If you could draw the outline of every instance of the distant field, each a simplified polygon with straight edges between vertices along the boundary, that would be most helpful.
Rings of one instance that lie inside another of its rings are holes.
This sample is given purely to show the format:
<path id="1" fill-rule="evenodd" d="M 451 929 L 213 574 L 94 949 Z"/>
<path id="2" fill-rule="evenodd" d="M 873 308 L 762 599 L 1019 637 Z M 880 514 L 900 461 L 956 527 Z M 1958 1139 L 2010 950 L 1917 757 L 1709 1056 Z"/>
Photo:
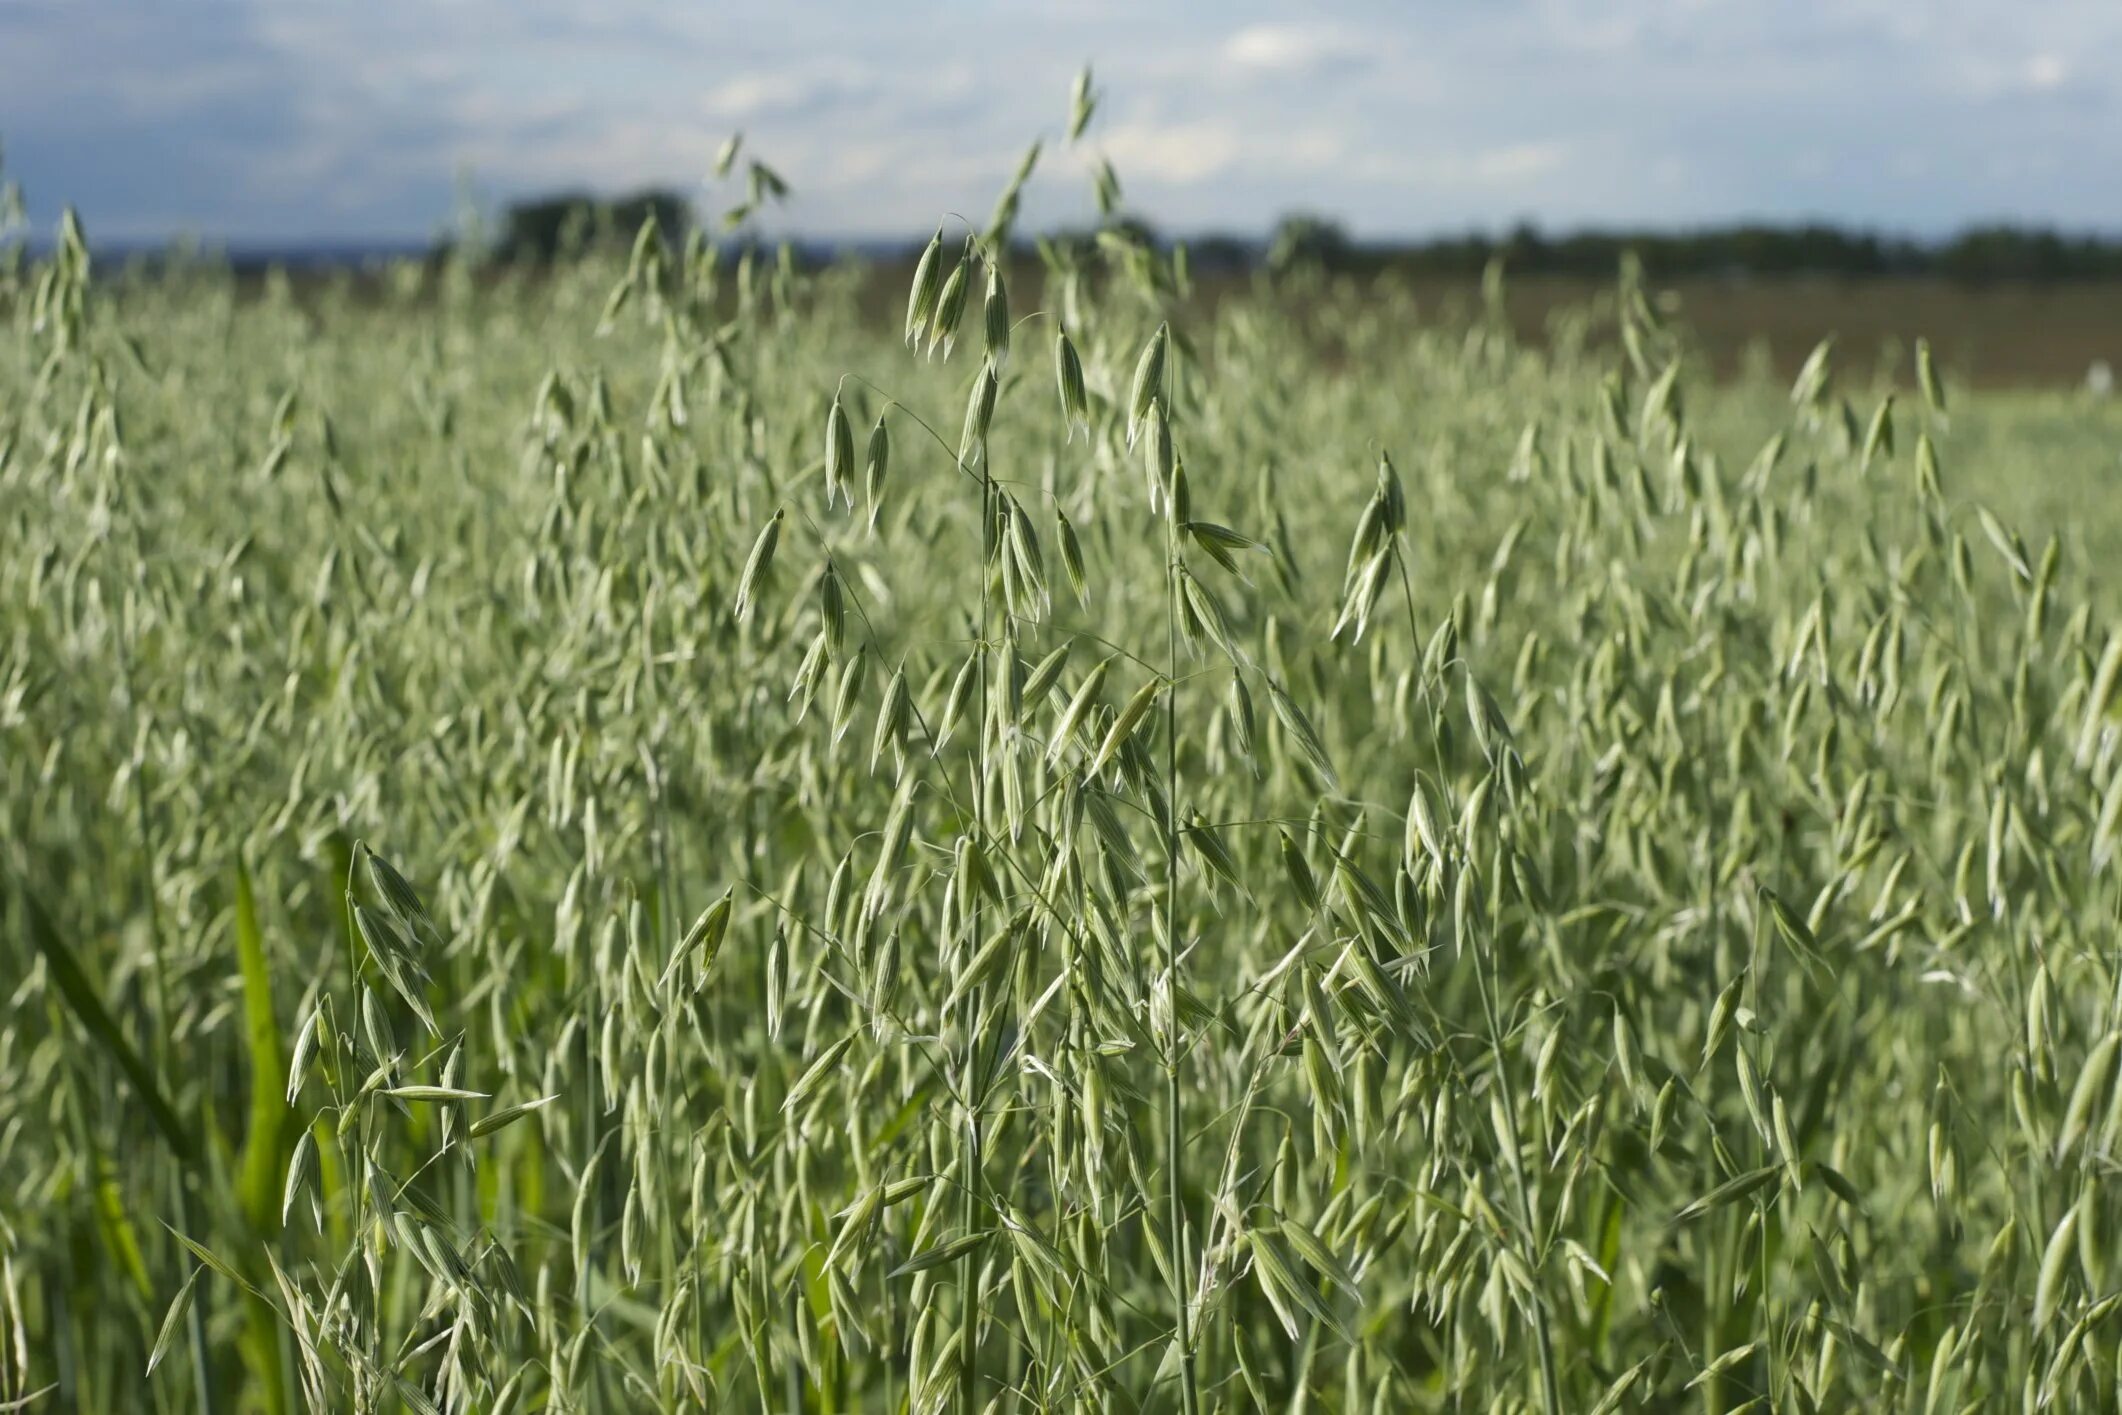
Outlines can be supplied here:
<path id="1" fill-rule="evenodd" d="M 1722 375 L 1731 375 L 1763 359 L 1779 377 L 1790 377 L 1820 338 L 1837 332 L 1842 363 L 1853 371 L 1884 370 L 1904 380 L 1912 376 L 1912 340 L 1919 335 L 1930 339 L 1941 367 L 1957 378 L 1982 387 L 2077 387 L 2095 360 L 2105 360 L 2122 381 L 2122 283 L 1965 285 L 1937 279 L 1821 279 L 1695 280 L 1653 287 L 1671 291 L 1694 338 Z M 1508 299 L 1513 324 L 1528 338 L 1539 334 L 1555 311 L 1580 305 L 1599 291 L 1584 282 L 1527 277 L 1510 280 Z M 1469 286 L 1437 283 L 1423 287 L 1430 300 L 1465 307 L 1477 298 Z"/>
<path id="2" fill-rule="evenodd" d="M 1927 337 L 1945 374 L 1977 388 L 2080 389 L 2096 361 L 2110 366 L 2122 397 L 2122 282 L 1963 282 L 1931 277 L 1741 277 L 1660 281 L 1653 272 L 1647 282 L 1685 326 L 1691 343 L 1719 379 L 1756 371 L 1788 379 L 1822 337 L 1839 335 L 1839 362 L 1851 373 L 1911 379 L 1913 339 Z M 1506 279 L 1506 305 L 1513 330 L 1526 343 L 1544 343 L 1556 319 L 1571 319 L 1610 299 L 1614 282 L 1511 273 Z M 1467 278 L 1335 276 L 1332 283 L 1351 291 L 1391 286 L 1397 303 L 1426 320 L 1464 322 L 1482 310 L 1480 283 Z M 887 261 L 859 263 L 858 306 L 880 322 L 898 319 L 912 264 Z M 359 267 L 296 266 L 292 286 L 313 300 L 321 290 L 350 289 L 375 297 L 390 279 Z M 1255 276 L 1206 272 L 1194 284 L 1198 307 L 1255 290 Z M 1011 280 L 1024 288 L 1038 288 L 1038 263 L 1021 255 L 1011 260 Z M 484 279 L 532 283 L 541 277 L 520 272 L 490 272 Z M 254 295 L 264 282 L 254 271 L 238 283 Z"/>
<path id="3" fill-rule="evenodd" d="M 2122 283 L 1963 284 L 1928 278 L 1833 279 L 1829 278 L 1693 279 L 1669 283 L 1652 278 L 1647 283 L 1685 327 L 1690 341 L 1722 379 L 1757 371 L 1788 380 L 1822 337 L 1838 335 L 1838 362 L 1851 373 L 1911 380 L 1914 338 L 1928 337 L 1941 368 L 1954 378 L 1982 388 L 2078 388 L 2094 361 L 2106 361 L 2122 387 Z M 1542 342 L 1558 318 L 1568 319 L 1611 295 L 1612 283 L 1529 275 L 1507 277 L 1505 300 L 1512 327 L 1523 341 Z M 1420 277 L 1395 282 L 1411 292 L 1419 310 L 1462 321 L 1482 309 L 1478 282 Z M 1208 279 L 1203 286 L 1213 294 L 1227 282 Z"/>
<path id="4" fill-rule="evenodd" d="M 1756 371 L 1788 380 L 1822 337 L 1838 334 L 1838 361 L 1850 373 L 1912 379 L 1913 340 L 1926 336 L 1947 375 L 1977 388 L 2077 389 L 2097 360 L 2110 366 L 2122 397 L 2122 283 L 1963 283 L 1934 278 L 1743 278 L 1660 281 L 1653 274 L 1647 282 L 1686 327 L 1688 339 L 1720 379 Z M 1575 319 L 1591 305 L 1610 302 L 1613 282 L 1535 275 L 1508 275 L 1505 302 L 1514 332 L 1527 343 L 1544 343 L 1557 319 Z M 1483 308 L 1479 281 L 1452 278 L 1340 276 L 1330 282 L 1350 291 L 1391 287 L 1422 318 L 1464 323 Z M 880 318 L 893 318 L 910 269 L 887 264 L 871 268 L 863 304 Z M 1197 296 L 1208 304 L 1255 288 L 1253 276 L 1207 274 L 1197 281 Z"/>

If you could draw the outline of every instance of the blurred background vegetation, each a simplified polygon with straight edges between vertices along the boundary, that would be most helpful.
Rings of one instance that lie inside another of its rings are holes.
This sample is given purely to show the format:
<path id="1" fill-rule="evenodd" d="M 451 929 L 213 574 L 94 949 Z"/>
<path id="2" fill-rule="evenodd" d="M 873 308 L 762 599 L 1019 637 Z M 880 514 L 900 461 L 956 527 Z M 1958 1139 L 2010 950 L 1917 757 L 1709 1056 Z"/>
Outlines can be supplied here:
<path id="1" fill-rule="evenodd" d="M 2038 227 L 1988 226 L 1930 243 L 1823 223 L 1789 226 L 1750 224 L 1687 230 L 1592 230 L 1547 234 L 1528 222 L 1499 235 L 1477 232 L 1417 242 L 1365 242 L 1329 216 L 1294 212 L 1276 223 L 1266 238 L 1211 234 L 1170 238 L 1134 215 L 1116 214 L 1109 223 L 1166 246 L 1183 239 L 1202 299 L 1212 301 L 1260 282 L 1389 281 L 1444 319 L 1484 312 L 1483 278 L 1497 269 L 1509 273 L 1498 308 L 1519 339 L 1536 343 L 1611 284 L 1623 258 L 1637 258 L 1671 313 L 1684 314 L 1709 372 L 1724 379 L 1754 371 L 1788 377 L 1820 338 L 1834 333 L 1850 365 L 1890 372 L 1910 358 L 1909 331 L 1923 331 L 1954 375 L 1977 386 L 2111 389 L 2114 365 L 2122 364 L 2122 239 L 2069 235 Z M 596 250 L 628 246 L 648 221 L 674 250 L 699 227 L 691 200 L 673 188 L 649 188 L 612 198 L 567 191 L 508 204 L 488 228 L 436 242 L 433 260 L 468 241 L 496 266 L 534 269 Z M 870 269 L 877 316 L 890 319 L 923 237 L 897 243 L 796 242 L 790 257 L 807 268 L 849 259 Z M 239 274 L 258 279 L 292 253 L 230 254 Z M 298 280 L 362 267 L 359 259 L 336 258 L 298 270 Z M 1060 243 L 1092 244 L 1098 233 L 1086 229 L 1047 238 Z M 1026 272 L 1038 264 L 1030 241 L 1017 242 Z"/>

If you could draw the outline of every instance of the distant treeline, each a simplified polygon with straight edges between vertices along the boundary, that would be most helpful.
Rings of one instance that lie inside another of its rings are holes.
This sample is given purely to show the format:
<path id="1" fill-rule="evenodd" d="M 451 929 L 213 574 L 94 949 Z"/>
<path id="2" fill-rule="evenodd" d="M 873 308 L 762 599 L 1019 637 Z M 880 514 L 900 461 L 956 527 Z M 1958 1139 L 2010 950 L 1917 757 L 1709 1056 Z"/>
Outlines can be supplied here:
<path id="1" fill-rule="evenodd" d="M 1942 241 L 1929 242 L 1818 223 L 1794 226 L 1751 224 L 1685 230 L 1588 230 L 1552 235 L 1524 223 L 1500 237 L 1484 233 L 1401 243 L 1357 242 L 1329 219 L 1287 217 L 1266 245 L 1219 237 L 1191 243 L 1203 260 L 1258 259 L 1273 268 L 1307 264 L 1342 270 L 1400 269 L 1422 274 L 1477 276 L 1499 257 L 1510 272 L 1602 278 L 1612 275 L 1625 253 L 1634 252 L 1649 272 L 1661 278 L 1728 275 L 1788 276 L 1805 274 L 1856 277 L 1925 276 L 1964 280 L 2086 280 L 2122 278 L 2122 239 L 2065 235 L 2052 230 L 2004 225 L 1971 228 Z"/>
<path id="2" fill-rule="evenodd" d="M 1588 230 L 1550 234 L 1524 223 L 1501 235 L 1481 233 L 1403 242 L 1360 241 L 1331 219 L 1298 214 L 1282 219 L 1269 238 L 1213 235 L 1186 238 L 1193 264 L 1203 270 L 1320 268 L 1357 274 L 1396 270 L 1425 275 L 1478 277 L 1496 258 L 1511 272 L 1605 279 L 1631 251 L 1654 277 L 1825 275 L 1847 277 L 1927 276 L 1969 281 L 2122 279 L 2122 237 L 2076 236 L 2039 228 L 2004 225 L 1974 227 L 1941 241 L 1925 241 L 1819 223 L 1785 226 L 1753 223 L 1688 230 Z M 669 190 L 648 190 L 610 201 L 572 193 L 508 206 L 488 250 L 506 261 L 547 261 L 600 244 L 630 242 L 645 220 L 654 220 L 666 240 L 677 245 L 694 226 L 694 212 L 684 198 Z M 800 253 L 810 262 L 830 259 L 848 248 L 806 242 Z M 890 242 L 861 245 L 859 253 L 889 259 L 902 252 Z M 1139 237 L 1163 244 L 1155 230 L 1130 218 L 1125 224 Z M 1089 239 L 1081 232 L 1056 237 L 1064 241 Z M 910 260 L 919 246 L 909 241 L 902 253 Z"/>

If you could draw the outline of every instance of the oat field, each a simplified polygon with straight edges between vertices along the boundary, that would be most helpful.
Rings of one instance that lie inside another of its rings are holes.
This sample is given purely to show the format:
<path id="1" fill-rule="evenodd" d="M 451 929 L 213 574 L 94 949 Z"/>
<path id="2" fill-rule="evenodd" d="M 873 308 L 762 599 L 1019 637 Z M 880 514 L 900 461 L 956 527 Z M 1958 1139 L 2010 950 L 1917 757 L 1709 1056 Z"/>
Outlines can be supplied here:
<path id="1" fill-rule="evenodd" d="M 984 226 L 949 217 L 889 323 L 861 314 L 860 275 L 699 239 L 494 276 L 464 260 L 305 289 L 244 290 L 212 267 L 106 270 L 69 225 L 50 259 L 0 269 L 0 1411 L 1908 1411 L 2113 1409 L 2122 1377 L 2122 931 L 2122 629 L 2114 587 L 2122 417 L 2081 399 L 1969 391 L 1919 351 L 1897 375 L 1816 353 L 1795 383 L 1706 379 L 1687 333 L 1633 270 L 1535 349 L 1493 317 L 1446 322 L 1396 287 L 1295 277 L 1198 308 L 1182 253 L 1108 236 L 1007 263 L 1016 183 Z M 1088 96 L 1017 177 L 1115 191 Z M 733 202 L 772 203 L 779 177 L 732 151 Z"/>

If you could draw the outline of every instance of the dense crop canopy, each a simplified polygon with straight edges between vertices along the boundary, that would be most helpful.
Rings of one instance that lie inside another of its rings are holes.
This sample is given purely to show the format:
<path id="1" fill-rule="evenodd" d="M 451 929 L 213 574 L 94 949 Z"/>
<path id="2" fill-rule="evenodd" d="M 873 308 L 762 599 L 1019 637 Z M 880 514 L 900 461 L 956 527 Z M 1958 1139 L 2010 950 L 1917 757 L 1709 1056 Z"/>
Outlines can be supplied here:
<path id="1" fill-rule="evenodd" d="M 1304 277 L 1204 300 L 1178 257 L 1112 231 L 1029 262 L 953 220 L 900 292 L 706 242 L 498 277 L 466 263 L 259 291 L 200 268 L 112 279 L 75 238 L 0 283 L 0 1408 L 72 1410 L 1245 1410 L 1308 1392 L 1315 1410 L 2092 1408 L 2115 1400 L 2118 1195 L 2122 642 L 2068 540 L 2016 528 L 2014 438 L 2088 433 L 1943 384 L 1926 351 L 1899 389 L 1817 355 L 1795 391 L 1707 384 L 1637 273 L 1534 349 L 1489 317 L 1442 318 L 1394 288 Z M 1091 130 L 1049 150 L 1118 196 Z M 781 190 L 754 172 L 738 220 Z"/>

